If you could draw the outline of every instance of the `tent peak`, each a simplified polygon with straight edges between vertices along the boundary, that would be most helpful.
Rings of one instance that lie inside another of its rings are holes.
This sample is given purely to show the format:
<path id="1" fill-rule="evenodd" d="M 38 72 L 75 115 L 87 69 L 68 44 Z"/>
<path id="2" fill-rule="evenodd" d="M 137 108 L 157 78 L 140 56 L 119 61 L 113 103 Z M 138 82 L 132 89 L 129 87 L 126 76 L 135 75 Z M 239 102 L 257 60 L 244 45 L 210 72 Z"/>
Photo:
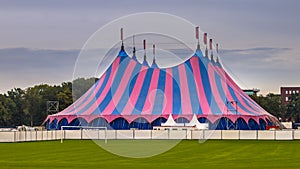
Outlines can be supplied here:
<path id="1" fill-rule="evenodd" d="M 119 52 L 118 57 L 128 57 L 128 55 L 125 50 L 121 48 L 121 50 Z"/>
<path id="2" fill-rule="evenodd" d="M 200 49 L 196 49 L 194 56 L 201 57 L 203 57 L 203 54 L 201 50 Z"/>

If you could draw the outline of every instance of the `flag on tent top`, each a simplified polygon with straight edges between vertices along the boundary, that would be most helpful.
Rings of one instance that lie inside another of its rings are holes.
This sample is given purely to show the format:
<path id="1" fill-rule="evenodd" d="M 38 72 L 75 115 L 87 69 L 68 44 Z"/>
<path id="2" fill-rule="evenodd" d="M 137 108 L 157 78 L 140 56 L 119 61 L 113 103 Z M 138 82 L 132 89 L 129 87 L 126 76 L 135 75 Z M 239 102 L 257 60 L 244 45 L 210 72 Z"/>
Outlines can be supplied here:
<path id="1" fill-rule="evenodd" d="M 207 33 L 204 33 L 204 37 L 203 38 L 205 46 L 207 43 Z"/>
<path id="2" fill-rule="evenodd" d="M 198 26 L 194 29 L 196 29 L 196 39 L 200 40 L 199 39 L 199 27 Z"/>

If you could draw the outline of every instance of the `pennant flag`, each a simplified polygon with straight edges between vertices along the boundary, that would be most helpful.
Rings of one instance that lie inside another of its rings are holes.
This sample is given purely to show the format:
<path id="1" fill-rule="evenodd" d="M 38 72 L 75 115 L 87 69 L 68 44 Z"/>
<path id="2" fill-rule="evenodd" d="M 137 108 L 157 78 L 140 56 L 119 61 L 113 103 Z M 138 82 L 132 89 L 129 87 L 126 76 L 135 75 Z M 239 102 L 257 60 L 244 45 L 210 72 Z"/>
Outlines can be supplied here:
<path id="1" fill-rule="evenodd" d="M 121 28 L 120 32 L 121 30 L 121 41 L 123 41 L 123 28 Z"/>
<path id="2" fill-rule="evenodd" d="M 204 33 L 204 43 L 206 46 L 207 42 L 207 33 Z"/>
<path id="3" fill-rule="evenodd" d="M 197 26 L 196 29 L 196 39 L 199 39 L 199 26 Z"/>

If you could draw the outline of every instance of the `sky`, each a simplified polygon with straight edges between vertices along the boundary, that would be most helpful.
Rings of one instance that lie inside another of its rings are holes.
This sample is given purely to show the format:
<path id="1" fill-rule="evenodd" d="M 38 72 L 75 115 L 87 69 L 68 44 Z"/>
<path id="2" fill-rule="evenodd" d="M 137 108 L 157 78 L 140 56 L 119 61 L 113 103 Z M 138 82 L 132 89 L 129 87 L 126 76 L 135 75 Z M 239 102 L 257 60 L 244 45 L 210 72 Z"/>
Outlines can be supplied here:
<path id="1" fill-rule="evenodd" d="M 92 34 L 107 23 L 120 17 L 139 12 L 161 12 L 179 16 L 188 20 L 194 24 L 199 25 L 201 30 L 209 33 L 220 45 L 220 56 L 226 69 L 242 88 L 260 88 L 261 94 L 274 93 L 279 93 L 281 86 L 300 86 L 299 71 L 300 73 L 300 28 L 299 11 L 300 0 L 287 0 L 283 1 L 275 0 L 193 0 L 189 1 L 173 0 L 160 1 L 156 0 L 148 1 L 139 0 L 125 1 L 100 1 L 92 0 L 88 1 L 80 0 L 66 1 L 62 0 L 42 1 L 35 0 L 21 1 L 0 1 L 0 93 L 4 93 L 15 87 L 26 88 L 38 84 L 59 84 L 65 81 L 72 81 L 75 63 L 81 49 Z"/>

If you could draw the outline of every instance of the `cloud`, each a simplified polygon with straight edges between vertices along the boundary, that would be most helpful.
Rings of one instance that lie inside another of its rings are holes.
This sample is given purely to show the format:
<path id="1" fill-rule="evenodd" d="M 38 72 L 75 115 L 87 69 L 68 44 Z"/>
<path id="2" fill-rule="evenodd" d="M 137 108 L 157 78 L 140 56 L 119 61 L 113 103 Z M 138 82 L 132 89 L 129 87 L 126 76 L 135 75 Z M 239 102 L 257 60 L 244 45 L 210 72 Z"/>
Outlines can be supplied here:
<path id="1" fill-rule="evenodd" d="M 224 53 L 229 53 L 244 52 L 278 52 L 283 51 L 290 50 L 290 48 L 282 48 L 266 47 L 258 47 L 256 48 L 240 49 L 227 49 L 229 50 L 224 49 L 223 52 Z"/>
<path id="2" fill-rule="evenodd" d="M 46 83 L 53 84 L 60 83 L 64 81 L 72 79 L 72 75 L 77 56 L 78 56 L 79 50 L 60 50 L 38 49 L 16 48 L 7 48 L 5 49 L 0 49 L 0 74 L 1 78 L 0 81 L 1 87 L 0 92 L 5 92 L 15 87 L 20 87 L 22 88 L 34 85 L 35 84 Z"/>
<path id="3" fill-rule="evenodd" d="M 19 87 L 24 88 L 38 84 L 44 83 L 51 84 L 59 84 L 65 81 L 69 81 L 73 79 L 74 67 L 80 50 L 76 49 L 68 50 L 37 49 L 21 48 L 7 48 L 3 49 L 0 49 L 0 93 L 3 93 L 15 87 Z M 221 58 L 224 65 L 228 71 L 241 86 L 243 88 L 260 88 L 263 94 L 271 91 L 276 92 L 278 91 L 280 86 L 295 84 L 295 77 L 298 77 L 298 72 L 300 72 L 300 60 L 294 56 L 292 48 L 283 48 L 264 47 L 260 48 L 236 49 L 227 49 L 220 51 Z M 95 74 L 97 70 L 91 69 L 91 63 L 98 64 L 96 58 L 98 51 L 91 50 L 89 54 L 84 56 L 81 69 L 76 69 L 90 72 L 83 75 L 91 75 L 91 72 Z M 117 52 L 119 48 L 116 49 L 109 52 L 106 58 L 110 58 L 110 60 L 104 60 L 103 65 L 109 65 L 112 60 Z M 161 64 L 164 60 L 163 54 L 158 49 L 157 54 L 157 62 Z M 176 54 L 182 54 L 181 51 L 170 49 Z M 148 62 L 151 63 L 151 54 L 149 54 Z M 141 59 L 143 52 L 141 52 L 137 57 Z M 128 55 L 131 50 L 127 49 Z M 95 56 L 90 58 L 87 56 Z"/>
<path id="4" fill-rule="evenodd" d="M 261 48 L 235 49 L 222 50 L 221 53 L 222 62 L 227 70 L 242 87 L 243 88 L 253 88 L 257 87 L 261 89 L 261 92 L 265 94 L 269 92 L 273 92 L 278 93 L 280 86 L 289 85 L 296 85 L 295 78 L 300 70 L 300 60 L 296 56 L 294 50 L 290 48 L 261 47 Z"/>
<path id="5" fill-rule="evenodd" d="M 276 66 L 281 65 L 281 67 L 285 64 L 289 64 L 294 61 L 294 56 L 293 56 L 289 54 L 292 50 L 291 48 L 280 48 L 264 47 L 260 47 L 260 48 L 238 49 L 232 49 L 226 50 L 226 49 L 221 51 L 222 58 L 227 62 L 231 63 L 232 65 L 239 66 L 244 66 L 246 63 L 255 65 L 256 70 L 258 68 L 266 67 L 267 65 Z"/>

